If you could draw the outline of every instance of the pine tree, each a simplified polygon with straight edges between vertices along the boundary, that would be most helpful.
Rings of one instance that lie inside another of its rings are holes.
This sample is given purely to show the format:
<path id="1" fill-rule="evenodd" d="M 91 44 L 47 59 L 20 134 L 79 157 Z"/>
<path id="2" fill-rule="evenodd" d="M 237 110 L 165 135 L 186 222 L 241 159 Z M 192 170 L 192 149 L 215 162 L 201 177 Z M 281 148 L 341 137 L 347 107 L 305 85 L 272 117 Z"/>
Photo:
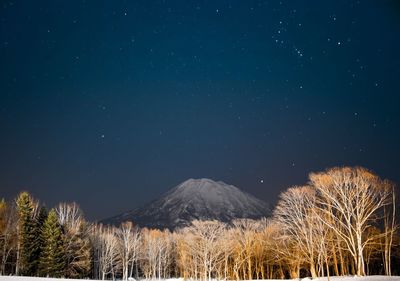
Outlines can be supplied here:
<path id="1" fill-rule="evenodd" d="M 35 223 L 33 219 L 33 209 L 34 211 L 33 201 L 30 195 L 26 192 L 21 192 L 16 201 L 18 209 L 18 216 L 19 220 L 18 227 L 18 244 L 19 248 L 17 270 L 16 274 L 26 275 L 31 276 L 36 274 L 37 261 L 36 250 L 35 252 L 36 245 L 35 241 L 37 238 L 37 234 L 35 230 Z"/>
<path id="2" fill-rule="evenodd" d="M 34 219 L 34 227 L 33 231 L 35 235 L 35 239 L 32 243 L 32 253 L 34 260 L 34 265 L 33 267 L 35 271 L 35 275 L 39 275 L 39 261 L 44 242 L 43 241 L 43 237 L 42 233 L 44 225 L 44 224 L 47 218 L 47 212 L 46 208 L 42 206 L 37 214 Z"/>
<path id="3" fill-rule="evenodd" d="M 60 224 L 59 226 L 57 215 L 53 208 L 49 213 L 47 218 L 43 226 L 42 236 L 43 242 L 43 246 L 41 252 L 39 263 L 40 275 L 44 276 L 55 277 L 63 277 L 65 268 L 65 255 L 64 250 L 62 230 Z"/>

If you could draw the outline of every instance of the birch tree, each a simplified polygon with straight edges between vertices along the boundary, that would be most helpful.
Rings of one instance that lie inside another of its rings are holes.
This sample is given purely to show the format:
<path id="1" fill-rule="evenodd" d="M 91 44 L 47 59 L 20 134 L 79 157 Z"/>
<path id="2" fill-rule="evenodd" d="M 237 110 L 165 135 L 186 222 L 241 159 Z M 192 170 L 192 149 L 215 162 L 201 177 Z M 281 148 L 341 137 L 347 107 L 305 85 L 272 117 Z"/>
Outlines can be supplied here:
<path id="1" fill-rule="evenodd" d="M 133 270 L 136 263 L 137 263 L 139 250 L 140 240 L 141 236 L 140 235 L 140 231 L 135 227 L 134 227 L 132 222 L 127 222 L 122 224 L 116 231 L 116 235 L 118 242 L 118 250 L 121 261 L 122 267 L 122 279 L 126 280 L 133 275 Z"/>
<path id="2" fill-rule="evenodd" d="M 250 219 L 238 219 L 233 221 L 233 228 L 237 231 L 236 239 L 238 243 L 238 247 L 242 249 L 240 257 L 238 256 L 239 259 L 243 259 L 243 264 L 246 268 L 246 275 L 242 277 L 247 280 L 252 280 L 255 272 L 255 250 L 257 243 L 257 232 L 262 231 L 266 224 L 262 221 L 258 221 Z"/>
<path id="3" fill-rule="evenodd" d="M 312 278 L 317 278 L 316 264 L 317 252 L 317 233 L 314 228 L 315 214 L 313 208 L 315 208 L 315 192 L 309 186 L 304 186 L 302 187 L 294 187 L 290 188 L 285 192 L 280 195 L 280 199 L 274 212 L 274 218 L 281 224 L 283 232 L 290 237 L 296 244 L 304 255 L 309 265 L 309 268 Z"/>
<path id="4" fill-rule="evenodd" d="M 188 243 L 188 246 L 193 254 L 198 264 L 202 271 L 200 275 L 202 279 L 207 280 L 205 279 L 211 280 L 219 263 L 223 260 L 223 249 L 220 243 L 219 239 L 224 231 L 226 226 L 222 223 L 218 221 L 201 221 L 195 220 L 189 228 L 186 229 L 191 238 Z"/>
<path id="5" fill-rule="evenodd" d="M 93 249 L 94 247 L 95 278 L 103 280 L 110 276 L 114 281 L 117 274 L 121 264 L 119 259 L 118 250 L 118 243 L 117 239 L 115 235 L 115 227 L 105 227 L 101 225 L 96 225 L 92 227 L 92 236 L 91 234 Z"/>
<path id="6" fill-rule="evenodd" d="M 310 174 L 310 182 L 318 194 L 318 207 L 322 215 L 321 221 L 341 238 L 344 242 L 348 251 L 351 255 L 356 268 L 356 274 L 360 276 L 365 274 L 365 264 L 363 252 L 370 239 L 366 239 L 363 235 L 371 223 L 375 222 L 379 210 L 383 207 L 389 204 L 389 197 L 390 191 L 388 188 L 387 181 L 382 180 L 376 175 L 364 168 L 356 167 L 357 168 L 345 167 L 343 168 L 335 168 L 329 169 L 325 172 Z M 327 217 L 331 219 L 324 219 Z"/>
<path id="7" fill-rule="evenodd" d="M 16 210 L 13 204 L 9 204 L 3 200 L 0 203 L 0 259 L 1 264 L 0 271 L 0 275 L 6 275 L 6 268 L 8 264 L 11 264 L 11 260 L 12 254 L 16 252 L 17 246 L 17 226 L 18 222 Z"/>
<path id="8" fill-rule="evenodd" d="M 391 201 L 389 206 L 384 208 L 384 243 L 383 260 L 385 275 L 391 276 L 392 274 L 391 262 L 392 256 L 392 252 L 393 238 L 394 234 L 398 227 L 396 223 L 396 200 L 395 187 L 393 183 L 389 188 L 391 191 Z"/>

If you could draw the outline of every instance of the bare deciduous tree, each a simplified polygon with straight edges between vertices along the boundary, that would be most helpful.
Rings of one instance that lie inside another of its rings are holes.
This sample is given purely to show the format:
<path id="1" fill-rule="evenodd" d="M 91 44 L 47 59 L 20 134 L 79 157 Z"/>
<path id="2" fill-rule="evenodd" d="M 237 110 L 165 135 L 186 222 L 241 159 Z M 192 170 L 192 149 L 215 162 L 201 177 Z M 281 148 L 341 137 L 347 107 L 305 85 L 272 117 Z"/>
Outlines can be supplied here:
<path id="1" fill-rule="evenodd" d="M 384 233 L 385 231 L 384 240 L 384 245 L 383 258 L 385 273 L 386 275 L 391 276 L 392 274 L 391 264 L 392 252 L 393 238 L 394 234 L 398 227 L 395 220 L 396 216 L 396 204 L 395 187 L 393 183 L 387 188 L 391 190 L 391 202 L 388 208 L 384 207 Z M 390 183 L 386 184 L 390 185 Z"/>
<path id="2" fill-rule="evenodd" d="M 221 261 L 223 261 L 223 248 L 219 239 L 225 231 L 226 225 L 217 221 L 202 221 L 194 220 L 191 226 L 186 229 L 186 234 L 188 238 L 188 247 L 194 259 L 198 264 L 197 266 L 200 270 L 200 277 L 204 280 L 211 280 L 216 269 Z"/>
<path id="3" fill-rule="evenodd" d="M 120 258 L 118 254 L 118 243 L 117 239 L 115 235 L 115 227 L 105 227 L 101 225 L 96 225 L 92 227 L 92 243 L 94 250 L 94 254 L 95 272 L 96 270 L 95 278 L 100 278 L 104 281 L 109 275 L 114 281 L 117 273 L 120 268 Z"/>
<path id="4" fill-rule="evenodd" d="M 318 240 L 322 239 L 318 235 L 314 228 L 315 224 L 315 193 L 313 189 L 307 186 L 302 187 L 295 187 L 289 188 L 286 192 L 282 193 L 274 213 L 274 218 L 281 224 L 284 234 L 283 238 L 286 239 L 286 236 L 290 236 L 291 240 L 293 240 L 299 248 L 300 252 L 304 254 L 309 266 L 309 268 L 312 278 L 316 278 L 318 276 L 316 271 L 317 251 Z"/>
<path id="5" fill-rule="evenodd" d="M 3 199 L 0 203 L 0 255 L 1 261 L 0 275 L 6 274 L 6 267 L 10 260 L 12 252 L 15 252 L 17 248 L 17 228 L 18 222 L 17 215 L 14 204 L 8 204 Z"/>
<path id="6" fill-rule="evenodd" d="M 58 216 L 59 223 L 63 226 L 67 226 L 71 231 L 77 231 L 81 226 L 83 220 L 84 222 L 83 214 L 81 210 L 78 205 L 74 202 L 72 203 L 60 203 L 55 209 Z"/>
<path id="7" fill-rule="evenodd" d="M 172 241 L 172 237 L 169 231 L 165 230 L 166 231 L 143 229 L 142 233 L 143 241 L 141 249 L 141 264 L 146 278 L 151 279 L 157 278 L 159 279 L 163 278 L 167 278 L 169 273 L 169 268 L 171 261 Z"/>
<path id="8" fill-rule="evenodd" d="M 138 255 L 140 242 L 140 232 L 137 227 L 134 227 L 132 222 L 127 222 L 122 224 L 116 231 L 116 236 L 118 240 L 118 250 L 121 261 L 122 269 L 122 279 L 126 280 L 133 275 L 133 270 L 136 263 L 138 259 Z"/>
<path id="9" fill-rule="evenodd" d="M 237 256 L 238 260 L 243 259 L 243 263 L 247 269 L 246 274 L 243 278 L 245 279 L 252 280 L 254 275 L 257 270 L 255 267 L 255 251 L 257 243 L 257 233 L 263 230 L 266 226 L 264 221 L 260 220 L 258 221 L 250 219 L 239 219 L 233 221 L 233 228 L 237 231 L 236 240 L 238 242 L 238 246 L 242 249 L 240 256 Z"/>
<path id="10" fill-rule="evenodd" d="M 341 238 L 344 242 L 348 251 L 351 255 L 355 266 L 357 275 L 365 275 L 365 264 L 363 252 L 370 239 L 364 239 L 363 235 L 371 224 L 377 217 L 378 210 L 387 205 L 390 192 L 387 187 L 387 183 L 371 172 L 363 168 L 356 167 L 356 168 L 345 167 L 343 168 L 335 168 L 319 173 L 312 173 L 310 176 L 311 183 L 315 188 L 318 193 L 318 204 L 320 213 L 323 214 L 321 221 Z"/>

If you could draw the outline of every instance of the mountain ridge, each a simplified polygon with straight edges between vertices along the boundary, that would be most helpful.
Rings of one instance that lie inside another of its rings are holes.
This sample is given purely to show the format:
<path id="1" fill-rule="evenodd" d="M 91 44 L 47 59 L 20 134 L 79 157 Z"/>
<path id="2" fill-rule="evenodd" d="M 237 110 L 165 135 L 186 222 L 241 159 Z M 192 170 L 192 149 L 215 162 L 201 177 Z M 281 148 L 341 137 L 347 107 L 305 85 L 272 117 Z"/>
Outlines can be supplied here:
<path id="1" fill-rule="evenodd" d="M 195 179 L 192 178 L 185 181 L 171 189 L 158 198 L 143 206 L 109 218 L 102 221 L 103 223 L 117 225 L 126 221 L 132 221 L 141 227 L 157 228 L 162 229 L 166 228 L 173 229 L 189 225 L 191 221 L 195 219 L 204 220 L 217 220 L 225 222 L 229 222 L 237 218 L 247 218 L 258 219 L 270 215 L 270 209 L 267 203 L 246 192 L 242 191 L 238 188 L 221 181 L 215 181 L 207 178 Z"/>

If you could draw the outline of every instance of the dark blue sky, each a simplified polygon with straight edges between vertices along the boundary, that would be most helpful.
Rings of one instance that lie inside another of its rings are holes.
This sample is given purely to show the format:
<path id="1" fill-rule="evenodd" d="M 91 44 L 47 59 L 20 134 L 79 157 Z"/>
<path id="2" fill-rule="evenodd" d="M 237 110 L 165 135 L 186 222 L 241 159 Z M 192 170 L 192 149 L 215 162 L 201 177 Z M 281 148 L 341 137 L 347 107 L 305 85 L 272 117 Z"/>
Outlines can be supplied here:
<path id="1" fill-rule="evenodd" d="M 12 198 L 21 190 L 28 190 L 50 207 L 60 201 L 77 201 L 90 219 L 101 219 L 141 205 L 188 178 L 206 177 L 227 182 L 273 203 L 281 191 L 291 185 L 306 183 L 308 172 L 338 165 L 360 165 L 372 169 L 383 177 L 399 182 L 400 103 L 400 6 L 395 0 L 363 1 L 272 1 L 47 1 L 1 1 L 0 14 L 0 197 Z"/>

